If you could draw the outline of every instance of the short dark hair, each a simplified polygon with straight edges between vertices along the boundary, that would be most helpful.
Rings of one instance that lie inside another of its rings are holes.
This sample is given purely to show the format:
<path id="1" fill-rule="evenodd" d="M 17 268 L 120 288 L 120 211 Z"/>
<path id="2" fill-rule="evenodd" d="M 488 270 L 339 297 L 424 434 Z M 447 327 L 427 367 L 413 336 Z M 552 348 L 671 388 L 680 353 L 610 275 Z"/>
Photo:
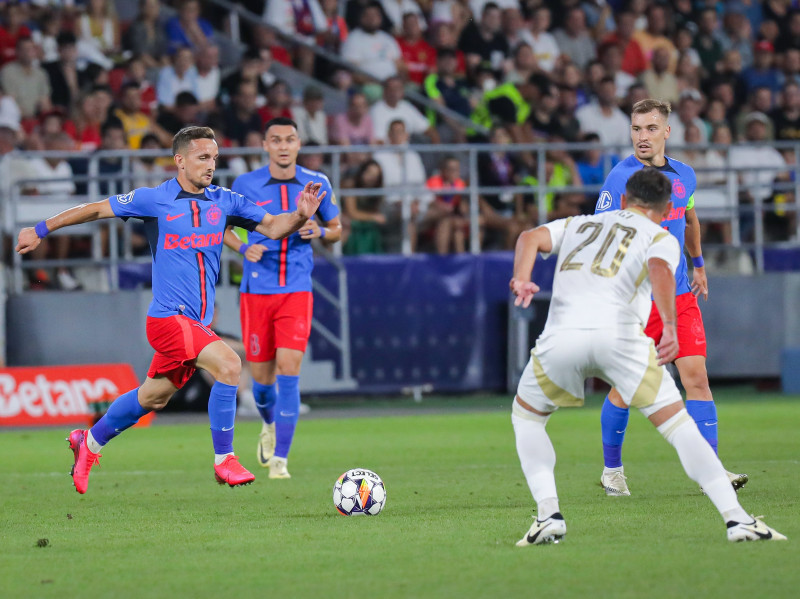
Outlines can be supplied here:
<path id="1" fill-rule="evenodd" d="M 293 126 L 297 131 L 297 123 L 292 119 L 288 117 L 275 117 L 268 121 L 265 126 L 264 131 L 265 137 L 269 130 L 273 126 Z"/>
<path id="2" fill-rule="evenodd" d="M 175 107 L 181 107 L 198 105 L 199 103 L 195 95 L 187 90 L 182 92 L 178 93 L 175 99 Z"/>
<path id="3" fill-rule="evenodd" d="M 646 99 L 642 100 L 635 103 L 632 108 L 632 114 L 647 114 L 653 111 L 658 111 L 667 120 L 672 110 L 670 102 L 651 98 Z"/>
<path id="4" fill-rule="evenodd" d="M 191 141 L 199 139 L 207 139 L 216 140 L 214 132 L 210 127 L 196 126 L 189 126 L 181 129 L 173 138 L 172 150 L 173 155 L 182 154 L 186 149 Z"/>
<path id="5" fill-rule="evenodd" d="M 646 167 L 631 175 L 626 184 L 626 194 L 628 202 L 637 205 L 647 208 L 662 209 L 671 198 L 672 186 L 670 180 L 656 168 Z"/>

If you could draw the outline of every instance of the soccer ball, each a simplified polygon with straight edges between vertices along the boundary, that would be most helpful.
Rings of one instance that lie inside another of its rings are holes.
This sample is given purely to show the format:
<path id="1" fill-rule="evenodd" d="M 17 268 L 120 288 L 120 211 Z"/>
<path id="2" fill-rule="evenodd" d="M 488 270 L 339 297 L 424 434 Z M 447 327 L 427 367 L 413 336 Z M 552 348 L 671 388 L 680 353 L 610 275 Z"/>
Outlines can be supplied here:
<path id="1" fill-rule="evenodd" d="M 383 481 L 376 473 L 366 469 L 356 468 L 347 471 L 338 478 L 333 489 L 333 502 L 339 513 L 347 516 L 354 515 L 376 515 L 380 513 L 386 503 L 386 493 Z"/>

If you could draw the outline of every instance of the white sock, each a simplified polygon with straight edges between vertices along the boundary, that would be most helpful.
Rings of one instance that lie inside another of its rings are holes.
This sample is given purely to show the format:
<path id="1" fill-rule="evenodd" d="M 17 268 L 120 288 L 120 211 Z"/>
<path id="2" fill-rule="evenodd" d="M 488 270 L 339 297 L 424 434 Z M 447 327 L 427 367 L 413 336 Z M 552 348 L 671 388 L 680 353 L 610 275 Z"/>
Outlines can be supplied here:
<path id="1" fill-rule="evenodd" d="M 89 450 L 93 453 L 99 453 L 104 445 L 99 444 L 94 438 L 90 430 L 89 429 L 86 439 L 87 446 Z"/>
<path id="2" fill-rule="evenodd" d="M 554 469 L 556 461 L 555 451 L 545 429 L 546 417 L 535 419 L 520 416 L 512 412 L 512 422 L 516 437 L 516 445 L 522 469 L 530 490 L 537 505 L 538 519 L 543 520 L 559 510 L 557 494 L 554 476 Z"/>
<path id="3" fill-rule="evenodd" d="M 624 473 L 624 466 L 619 466 L 621 467 L 614 467 L 610 468 L 608 467 L 604 467 L 604 474 L 608 474 L 616 472 Z"/>
<path id="4" fill-rule="evenodd" d="M 230 455 L 235 455 L 232 453 L 226 453 L 224 454 L 215 454 L 215 465 L 219 465 Z"/>
<path id="5" fill-rule="evenodd" d="M 743 509 L 720 461 L 706 440 L 702 437 L 696 425 L 686 411 L 683 409 L 660 426 L 657 429 L 676 450 L 686 473 L 693 480 L 698 483 L 725 520 L 734 520 L 747 523 L 752 520 Z"/>

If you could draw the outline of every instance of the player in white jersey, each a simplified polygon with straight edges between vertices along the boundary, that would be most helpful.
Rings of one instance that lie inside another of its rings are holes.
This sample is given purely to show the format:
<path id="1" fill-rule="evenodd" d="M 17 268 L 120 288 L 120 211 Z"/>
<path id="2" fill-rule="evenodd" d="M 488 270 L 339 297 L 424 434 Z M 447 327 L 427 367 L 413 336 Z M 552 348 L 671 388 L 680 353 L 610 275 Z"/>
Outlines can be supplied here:
<path id="1" fill-rule="evenodd" d="M 594 215 L 557 220 L 522 234 L 517 242 L 511 290 L 517 297 L 515 304 L 527 307 L 539 288 L 530 279 L 537 253 L 559 253 L 548 320 L 522 375 L 512 409 L 512 419 L 521 466 L 537 507 L 538 516 L 518 546 L 557 542 L 566 534 L 566 524 L 560 512 L 554 476 L 555 453 L 545 428 L 549 416 L 560 407 L 584 405 L 584 379 L 597 376 L 617 388 L 626 405 L 639 408 L 676 450 L 687 474 L 703 488 L 726 522 L 728 540 L 783 540 L 787 538 L 744 512 L 717 456 L 683 406 L 680 393 L 664 366 L 678 354 L 674 273 L 681 257 L 677 240 L 659 225 L 671 208 L 671 181 L 655 169 L 648 168 L 635 172 L 627 182 L 621 210 Z M 651 292 L 665 328 L 658 346 L 642 331 L 649 314 Z"/>

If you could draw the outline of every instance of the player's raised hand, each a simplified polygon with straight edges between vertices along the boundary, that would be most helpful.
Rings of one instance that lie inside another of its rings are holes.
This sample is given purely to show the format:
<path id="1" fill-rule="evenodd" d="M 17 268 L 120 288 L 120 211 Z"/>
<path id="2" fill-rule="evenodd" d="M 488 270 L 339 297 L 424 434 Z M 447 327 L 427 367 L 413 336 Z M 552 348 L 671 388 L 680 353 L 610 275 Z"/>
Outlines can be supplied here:
<path id="1" fill-rule="evenodd" d="M 657 346 L 658 365 L 660 366 L 671 362 L 678 356 L 679 346 L 675 322 L 671 323 L 665 323 L 662 333 L 661 339 Z"/>
<path id="2" fill-rule="evenodd" d="M 264 253 L 268 248 L 262 245 L 258 244 L 251 244 L 247 249 L 244 254 L 245 259 L 251 262 L 255 263 L 260 261 Z"/>
<path id="3" fill-rule="evenodd" d="M 514 278 L 512 278 L 509 285 L 511 291 L 516 297 L 514 304 L 516 306 L 521 306 L 526 309 L 530 304 L 534 296 L 540 289 L 538 285 L 530 281 L 524 281 Z"/>
<path id="4" fill-rule="evenodd" d="M 319 194 L 321 187 L 321 183 L 312 183 L 310 182 L 306 184 L 297 201 L 297 212 L 308 218 L 312 217 L 316 212 L 322 200 L 326 195 L 326 191 Z"/>
<path id="5" fill-rule="evenodd" d="M 308 240 L 316 238 L 321 237 L 321 230 L 317 222 L 313 219 L 309 219 L 302 227 L 299 232 L 301 239 Z"/>
<path id="6" fill-rule="evenodd" d="M 21 254 L 25 254 L 34 250 L 38 247 L 41 242 L 41 238 L 38 235 L 33 227 L 26 227 L 21 230 L 18 236 L 18 242 L 14 250 Z"/>
<path id="7" fill-rule="evenodd" d="M 704 267 L 694 267 L 692 281 L 691 290 L 694 295 L 698 297 L 702 296 L 705 301 L 707 301 L 709 292 L 706 272 Z"/>

